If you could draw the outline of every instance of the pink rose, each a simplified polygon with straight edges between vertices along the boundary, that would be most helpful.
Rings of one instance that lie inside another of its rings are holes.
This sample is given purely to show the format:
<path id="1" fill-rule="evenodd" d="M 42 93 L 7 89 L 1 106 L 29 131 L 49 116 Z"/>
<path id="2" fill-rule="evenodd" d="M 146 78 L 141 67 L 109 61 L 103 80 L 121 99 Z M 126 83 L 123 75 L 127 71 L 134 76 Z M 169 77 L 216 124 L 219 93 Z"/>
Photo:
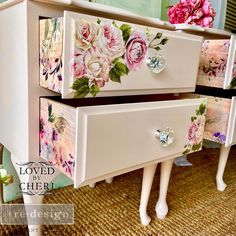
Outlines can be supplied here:
<path id="1" fill-rule="evenodd" d="M 196 134 L 198 130 L 198 127 L 196 123 L 192 123 L 190 127 L 189 126 L 188 135 L 188 139 L 190 144 L 192 145 L 196 144 Z"/>
<path id="2" fill-rule="evenodd" d="M 147 39 L 146 34 L 143 33 L 138 31 L 134 31 L 129 38 L 126 44 L 125 60 L 128 68 L 131 70 L 138 70 L 146 56 L 148 47 L 148 43 Z"/>
<path id="3" fill-rule="evenodd" d="M 86 74 L 96 85 L 100 87 L 104 87 L 106 82 L 108 82 L 109 78 L 109 73 L 111 66 L 111 64 L 108 58 L 104 56 L 104 55 L 100 49 L 98 48 L 92 48 L 86 53 L 85 57 L 86 73 Z"/>
<path id="4" fill-rule="evenodd" d="M 178 3 L 178 4 L 169 8 L 167 13 L 169 18 L 170 23 L 174 24 L 185 23 L 185 22 L 191 14 L 193 9 L 191 5 L 184 4 L 182 3 Z"/>
<path id="5" fill-rule="evenodd" d="M 188 136 L 189 144 L 194 145 L 198 144 L 202 141 L 204 132 L 205 118 L 204 116 L 199 116 L 190 126 L 188 132 Z"/>
<path id="6" fill-rule="evenodd" d="M 98 35 L 98 26 L 95 22 L 86 20 L 82 18 L 80 20 L 76 21 L 75 22 L 75 45 L 79 48 L 86 50 L 92 47 L 93 42 L 94 42 Z"/>
<path id="7" fill-rule="evenodd" d="M 108 56 L 112 62 L 115 58 L 121 57 L 124 53 L 125 48 L 125 44 L 123 39 L 122 32 L 120 29 L 109 23 L 106 23 L 102 28 L 101 36 L 99 37 L 97 43 L 96 41 L 97 46 L 101 48 L 104 54 Z"/>
<path id="8" fill-rule="evenodd" d="M 73 75 L 74 80 L 75 79 L 80 78 L 84 76 L 86 72 L 86 68 L 84 60 L 85 54 L 85 52 L 84 51 L 80 49 L 76 49 L 74 57 L 72 58 L 71 67 L 71 71 Z"/>

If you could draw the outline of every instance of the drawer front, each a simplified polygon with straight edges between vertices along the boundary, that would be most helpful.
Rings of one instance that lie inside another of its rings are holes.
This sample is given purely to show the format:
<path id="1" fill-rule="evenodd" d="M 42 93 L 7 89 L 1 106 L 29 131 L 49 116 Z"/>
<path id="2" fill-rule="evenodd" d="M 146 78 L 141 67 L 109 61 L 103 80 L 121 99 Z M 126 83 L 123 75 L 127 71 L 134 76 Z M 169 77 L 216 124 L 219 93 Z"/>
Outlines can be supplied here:
<path id="1" fill-rule="evenodd" d="M 77 118 L 78 122 L 77 151 L 76 156 L 78 159 L 75 170 L 75 188 L 88 182 L 104 179 L 108 176 L 114 176 L 136 169 L 140 168 L 150 163 L 160 161 L 168 157 L 176 157 L 180 155 L 190 153 L 201 149 L 202 143 L 205 120 L 205 100 L 193 99 L 186 100 L 144 103 L 120 105 L 114 105 L 95 107 L 86 107 L 78 108 Z M 167 128 L 171 129 L 169 136 L 170 138 L 173 130 L 174 141 L 168 146 L 164 147 L 159 138 L 154 135 L 156 130 L 164 130 Z"/>
<path id="2" fill-rule="evenodd" d="M 232 89 L 236 87 L 236 55 L 235 57 L 236 45 L 235 36 L 233 36 L 228 40 L 206 40 L 203 42 L 198 76 L 197 85 L 222 88 L 227 89 Z"/>
<path id="3" fill-rule="evenodd" d="M 205 120 L 205 99 L 196 99 L 155 102 L 115 105 L 95 106 L 74 108 L 45 98 L 41 98 L 40 139 L 40 156 L 53 164 L 69 177 L 75 180 L 76 187 L 86 184 L 92 181 L 98 181 L 113 176 L 137 169 L 153 162 L 157 162 L 169 157 L 173 158 L 180 155 L 190 153 L 201 149 L 202 143 Z"/>
<path id="4" fill-rule="evenodd" d="M 105 19 L 77 13 L 65 12 L 62 25 L 62 18 L 55 19 L 41 20 L 40 25 L 40 43 L 41 73 L 40 75 L 41 85 L 57 92 L 61 93 L 63 98 L 94 96 L 110 96 L 117 95 L 180 92 L 193 91 L 195 87 L 198 70 L 198 65 L 202 42 L 202 37 L 186 35 L 180 32 L 176 32 Z"/>

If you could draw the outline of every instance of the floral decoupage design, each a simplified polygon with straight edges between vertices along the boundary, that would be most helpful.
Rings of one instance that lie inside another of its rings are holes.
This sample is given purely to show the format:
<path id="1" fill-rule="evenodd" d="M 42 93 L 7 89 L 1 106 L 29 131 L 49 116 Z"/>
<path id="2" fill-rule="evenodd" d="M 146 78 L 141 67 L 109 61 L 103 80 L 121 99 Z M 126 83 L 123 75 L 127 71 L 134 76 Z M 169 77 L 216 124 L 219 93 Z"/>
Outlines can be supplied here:
<path id="1" fill-rule="evenodd" d="M 40 85 L 54 91 L 58 93 L 62 93 L 62 55 L 63 49 L 62 51 L 63 43 L 63 18 L 53 18 L 51 19 L 40 20 Z"/>
<path id="2" fill-rule="evenodd" d="M 201 103 L 199 107 L 196 111 L 196 113 L 195 115 L 191 117 L 191 123 L 188 130 L 188 144 L 185 145 L 185 149 L 183 153 L 184 155 L 200 150 L 202 146 L 204 130 L 205 122 L 206 105 L 205 103 Z"/>
<path id="3" fill-rule="evenodd" d="M 47 99 L 41 99 L 40 129 L 40 156 L 45 159 L 59 169 L 65 174 L 69 177 L 73 179 L 74 174 L 75 156 L 75 141 L 76 133 L 75 135 L 76 126 L 75 122 L 76 110 L 72 107 L 66 106 L 62 106 L 58 103 Z"/>
<path id="4" fill-rule="evenodd" d="M 131 71 L 138 71 L 141 67 L 147 57 L 149 48 L 153 50 L 157 53 L 168 41 L 168 38 L 163 36 L 161 32 L 159 32 L 151 38 L 148 30 L 134 29 L 128 24 L 117 25 L 115 21 L 102 21 L 98 18 L 97 22 L 89 19 L 74 20 L 74 49 L 71 60 L 71 70 L 73 81 L 72 89 L 73 89 L 75 98 L 82 98 L 90 94 L 95 97 L 102 87 L 111 82 L 122 83 L 121 78 L 126 75 Z"/>
<path id="5" fill-rule="evenodd" d="M 208 99 L 207 109 L 206 120 L 205 131 L 204 138 L 218 143 L 225 144 L 227 133 L 228 123 L 231 105 L 231 99 L 220 98 L 216 97 L 207 97 Z"/>
<path id="6" fill-rule="evenodd" d="M 205 40 L 203 43 L 201 55 L 200 60 L 200 64 L 197 84 L 200 85 L 207 86 L 223 88 L 225 76 L 226 71 L 227 61 L 230 43 L 230 40 Z"/>
<path id="7" fill-rule="evenodd" d="M 231 80 L 229 88 L 232 89 L 236 89 L 236 50 L 234 53 L 234 63 L 232 75 L 232 80 Z"/>

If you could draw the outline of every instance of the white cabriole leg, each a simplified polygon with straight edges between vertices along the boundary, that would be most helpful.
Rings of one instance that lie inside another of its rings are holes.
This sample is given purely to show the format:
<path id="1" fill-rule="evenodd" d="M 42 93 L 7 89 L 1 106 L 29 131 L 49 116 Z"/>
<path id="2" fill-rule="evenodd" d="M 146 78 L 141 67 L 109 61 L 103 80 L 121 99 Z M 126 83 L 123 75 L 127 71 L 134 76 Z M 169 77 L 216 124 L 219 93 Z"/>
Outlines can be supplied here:
<path id="1" fill-rule="evenodd" d="M 28 195 L 23 195 L 24 203 L 26 205 L 34 204 L 32 205 L 38 204 L 42 204 L 43 202 L 43 197 L 45 196 L 41 195 L 34 195 L 30 196 Z M 41 222 L 37 222 L 37 225 L 32 225 L 28 224 L 29 236 L 41 236 Z M 28 222 L 30 219 L 28 216 L 27 218 Z M 27 206 L 26 208 L 26 215 L 27 213 Z M 32 211 L 28 211 L 29 213 Z"/>
<path id="2" fill-rule="evenodd" d="M 109 178 L 105 180 L 107 182 L 105 183 L 111 184 L 113 181 L 113 177 Z"/>
<path id="3" fill-rule="evenodd" d="M 224 191 L 227 185 L 224 183 L 223 178 L 225 168 L 229 154 L 230 150 L 231 147 L 226 147 L 222 144 L 220 149 L 220 153 L 218 167 L 216 178 L 217 189 L 220 191 Z"/>
<path id="4" fill-rule="evenodd" d="M 155 169 L 156 171 L 157 164 L 156 164 L 145 167 L 143 170 L 143 175 L 142 188 L 140 206 L 139 211 L 140 215 L 141 223 L 146 226 L 150 223 L 151 219 L 148 215 L 147 212 L 147 207 L 151 189 L 153 180 L 155 173 Z"/>
<path id="5" fill-rule="evenodd" d="M 168 206 L 166 200 L 167 193 L 169 182 L 171 172 L 173 163 L 173 159 L 169 160 L 168 160 L 161 163 L 161 171 L 160 182 L 160 186 L 159 199 L 156 205 L 156 213 L 158 218 L 160 219 L 164 219 L 166 216 L 168 212 Z"/>

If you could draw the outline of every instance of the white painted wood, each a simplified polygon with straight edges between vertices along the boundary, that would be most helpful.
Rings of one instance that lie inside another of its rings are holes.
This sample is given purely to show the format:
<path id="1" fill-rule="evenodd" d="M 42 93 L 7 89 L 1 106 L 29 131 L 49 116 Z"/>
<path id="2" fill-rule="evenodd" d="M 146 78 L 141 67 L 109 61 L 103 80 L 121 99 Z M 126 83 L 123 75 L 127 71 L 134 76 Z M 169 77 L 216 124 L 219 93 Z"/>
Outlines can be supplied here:
<path id="1" fill-rule="evenodd" d="M 25 0 L 7 0 L 7 1 L 0 3 L 0 10 L 2 10 L 13 6 L 24 1 Z"/>
<path id="2" fill-rule="evenodd" d="M 236 55 L 236 36 L 231 36 L 230 42 L 229 53 L 228 51 L 227 65 L 225 75 L 224 85 L 223 87 L 224 89 L 228 89 L 230 88 L 230 84 L 233 78 L 233 71 Z"/>
<path id="3" fill-rule="evenodd" d="M 169 181 L 173 163 L 173 159 L 171 159 L 161 163 L 161 170 L 160 183 L 160 187 L 159 198 L 155 208 L 156 210 L 157 217 L 160 219 L 164 219 L 166 216 L 168 212 L 168 206 L 166 200 L 167 193 L 168 189 Z"/>
<path id="4" fill-rule="evenodd" d="M 236 144 L 236 97 L 232 97 L 231 101 L 231 105 L 229 117 L 227 131 L 226 141 L 225 146 L 228 147 L 232 145 Z"/>
<path id="5" fill-rule="evenodd" d="M 166 93 L 194 91 L 197 77 L 199 60 L 202 41 L 202 37 L 193 36 L 149 27 L 150 38 L 154 38 L 157 32 L 163 32 L 163 35 L 169 39 L 167 44 L 163 46 L 161 52 L 160 52 L 166 61 L 166 68 L 161 73 L 157 74 L 153 73 L 144 61 L 144 63 L 139 71 L 130 71 L 129 74 L 121 78 L 121 83 L 116 83 L 109 81 L 101 90 L 97 96 L 108 96 L 107 92 L 113 95 L 118 95 L 130 93 L 136 93 L 138 91 L 142 91 L 143 95 L 147 91 L 151 90 L 154 93 L 159 93 L 159 90 L 164 91 Z M 64 21 L 65 30 L 63 44 L 63 69 L 62 98 L 73 98 L 74 91 L 71 89 L 74 79 L 71 73 L 71 61 L 73 54 L 74 43 L 73 36 L 73 24 L 74 20 L 82 19 L 89 19 L 96 22 L 97 21 L 97 17 L 70 12 L 65 12 Z M 146 31 L 147 26 L 143 26 L 130 24 L 133 29 Z M 148 57 L 152 57 L 154 52 L 150 49 Z M 111 20 L 100 17 L 100 21 L 113 21 Z M 120 25 L 125 22 L 116 21 L 116 24 Z M 188 63 L 190 59 L 192 63 Z M 183 50 L 184 47 L 187 50 Z"/>
<path id="6" fill-rule="evenodd" d="M 161 161 L 166 158 L 181 156 L 185 146 L 188 142 L 188 128 L 191 122 L 191 117 L 195 112 L 202 100 L 187 100 L 141 103 L 116 105 L 98 106 L 82 107 L 78 108 L 77 126 L 78 124 L 77 134 L 75 176 L 75 187 L 79 187 L 87 182 L 96 182 L 100 180 L 115 176 L 118 171 L 120 174 L 143 167 L 146 165 Z M 175 142 L 164 149 L 155 137 L 154 132 L 158 129 L 162 129 L 168 126 L 174 130 Z"/>
<path id="7" fill-rule="evenodd" d="M 147 226 L 151 221 L 151 219 L 147 212 L 147 210 L 148 202 L 152 185 L 153 180 L 155 173 L 157 165 L 158 164 L 156 164 L 145 167 L 143 170 L 143 174 L 142 187 L 140 203 L 139 211 L 141 223 L 145 226 Z"/>
<path id="8" fill-rule="evenodd" d="M 108 178 L 104 180 L 107 182 L 105 183 L 111 184 L 113 182 L 113 178 Z"/>
<path id="9" fill-rule="evenodd" d="M 227 161 L 231 146 L 227 147 L 226 147 L 223 145 L 221 145 L 220 151 L 220 155 L 219 160 L 217 173 L 216 178 L 217 189 L 220 191 L 224 191 L 227 185 L 225 183 L 223 179 L 224 172 L 226 165 Z"/>

